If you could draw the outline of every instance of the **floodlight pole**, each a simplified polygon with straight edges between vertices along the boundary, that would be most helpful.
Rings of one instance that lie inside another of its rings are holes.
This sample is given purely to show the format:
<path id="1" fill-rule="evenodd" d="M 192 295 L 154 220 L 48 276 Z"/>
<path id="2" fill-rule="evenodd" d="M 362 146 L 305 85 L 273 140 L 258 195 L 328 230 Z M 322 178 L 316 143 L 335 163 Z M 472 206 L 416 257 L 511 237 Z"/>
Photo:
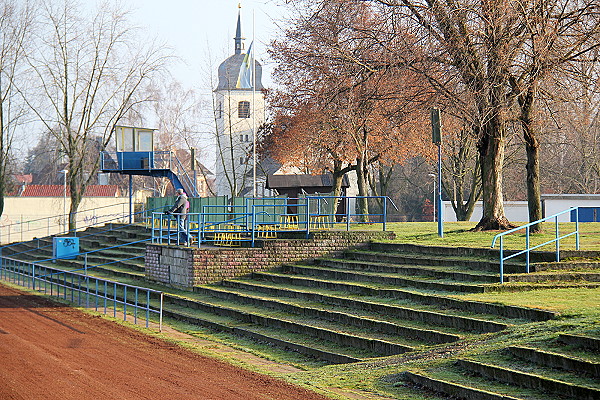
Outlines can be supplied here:
<path id="1" fill-rule="evenodd" d="M 443 219 L 442 196 L 442 171 L 441 146 L 441 142 L 437 144 L 438 148 L 438 183 L 437 187 L 438 191 L 437 202 L 437 211 L 438 233 L 439 238 L 444 236 L 443 227 Z"/>

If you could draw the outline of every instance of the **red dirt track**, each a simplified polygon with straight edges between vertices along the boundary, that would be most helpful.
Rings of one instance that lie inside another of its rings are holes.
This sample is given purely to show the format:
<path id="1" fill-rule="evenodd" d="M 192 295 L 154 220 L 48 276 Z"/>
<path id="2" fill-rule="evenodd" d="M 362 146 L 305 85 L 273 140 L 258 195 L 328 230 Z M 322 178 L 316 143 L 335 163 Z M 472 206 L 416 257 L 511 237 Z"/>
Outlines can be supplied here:
<path id="1" fill-rule="evenodd" d="M 326 397 L 272 378 L 245 370 L 220 361 L 202 356 L 180 347 L 119 325 L 99 317 L 92 316 L 75 309 L 51 302 L 43 298 L 0 285 L 0 400 L 23 399 L 31 400 L 42 399 L 80 400 L 85 399 L 141 399 L 250 400 L 254 399 L 291 400 L 326 400 Z"/>

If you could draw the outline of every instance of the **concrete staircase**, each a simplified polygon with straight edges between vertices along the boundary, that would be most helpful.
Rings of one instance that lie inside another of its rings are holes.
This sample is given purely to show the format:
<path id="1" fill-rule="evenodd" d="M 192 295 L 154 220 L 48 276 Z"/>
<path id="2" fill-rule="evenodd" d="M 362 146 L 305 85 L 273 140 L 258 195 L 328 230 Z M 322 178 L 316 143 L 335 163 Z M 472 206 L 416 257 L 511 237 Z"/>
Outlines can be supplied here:
<path id="1" fill-rule="evenodd" d="M 543 400 L 563 399 L 594 400 L 600 399 L 600 338 L 562 334 L 542 347 L 536 346 L 513 346 L 482 356 L 477 359 L 460 359 L 435 370 L 403 373 L 403 379 L 410 384 L 445 398 L 472 400 L 495 400 L 518 399 Z"/>
<path id="2" fill-rule="evenodd" d="M 165 292 L 165 317 L 248 338 L 329 363 L 345 363 L 415 351 L 425 351 L 476 338 L 482 334 L 502 331 L 512 326 L 549 320 L 557 316 L 549 311 L 457 299 L 454 294 L 517 289 L 498 284 L 497 252 L 487 249 L 451 248 L 383 243 L 373 243 L 367 249 L 349 251 L 342 257 L 308 261 L 302 264 L 284 265 L 274 271 L 255 273 L 241 279 L 227 280 L 215 285 L 197 286 L 192 293 L 164 287 L 156 287 Z M 111 227 L 88 229 L 79 236 L 82 251 L 100 250 L 88 255 L 88 273 L 117 280 L 144 280 L 143 258 L 129 259 L 144 255 L 145 247 L 144 241 L 150 238 L 149 232 L 142 227 L 115 224 Z M 48 259 L 51 255 L 51 240 L 46 238 L 36 243 L 22 244 L 13 248 L 13 253 L 29 250 L 18 257 L 33 260 Z M 69 269 L 82 269 L 83 258 L 62 260 L 54 264 Z M 507 273 L 517 273 L 523 271 L 523 265 L 515 262 L 506 264 Z M 539 263 L 550 262 L 552 255 L 535 253 L 532 257 Z M 548 284 L 531 283 L 518 288 L 548 287 Z M 564 282 L 554 282 L 549 286 L 564 285 Z M 144 282 L 136 282 L 143 287 L 148 285 Z M 121 244 L 125 247 L 110 248 Z"/>

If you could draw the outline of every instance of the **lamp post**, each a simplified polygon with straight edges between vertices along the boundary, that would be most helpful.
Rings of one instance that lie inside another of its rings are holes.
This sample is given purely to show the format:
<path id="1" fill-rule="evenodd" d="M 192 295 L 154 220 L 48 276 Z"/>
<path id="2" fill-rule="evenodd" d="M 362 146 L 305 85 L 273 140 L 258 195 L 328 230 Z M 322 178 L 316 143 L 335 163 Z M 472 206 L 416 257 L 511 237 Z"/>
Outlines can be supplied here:
<path id="1" fill-rule="evenodd" d="M 428 176 L 432 178 L 433 182 L 433 222 L 437 221 L 436 220 L 436 178 L 436 174 L 432 173 L 429 173 Z"/>
<path id="2" fill-rule="evenodd" d="M 66 219 L 66 192 L 67 176 L 68 170 L 65 169 L 58 172 L 64 174 L 63 195 L 63 229 L 66 233 L 66 228 L 67 224 Z"/>

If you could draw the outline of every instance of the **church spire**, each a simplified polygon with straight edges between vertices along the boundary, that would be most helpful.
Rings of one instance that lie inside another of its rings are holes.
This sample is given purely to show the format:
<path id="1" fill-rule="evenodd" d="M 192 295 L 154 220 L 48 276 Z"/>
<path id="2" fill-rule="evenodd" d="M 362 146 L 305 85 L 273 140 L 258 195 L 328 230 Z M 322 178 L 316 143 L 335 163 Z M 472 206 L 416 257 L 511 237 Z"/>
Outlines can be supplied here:
<path id="1" fill-rule="evenodd" d="M 243 49 L 243 40 L 246 39 L 242 37 L 241 30 L 241 4 L 238 4 L 238 17 L 236 31 L 236 35 L 234 39 L 235 47 L 235 53 L 233 54 L 241 54 L 241 53 Z"/>

